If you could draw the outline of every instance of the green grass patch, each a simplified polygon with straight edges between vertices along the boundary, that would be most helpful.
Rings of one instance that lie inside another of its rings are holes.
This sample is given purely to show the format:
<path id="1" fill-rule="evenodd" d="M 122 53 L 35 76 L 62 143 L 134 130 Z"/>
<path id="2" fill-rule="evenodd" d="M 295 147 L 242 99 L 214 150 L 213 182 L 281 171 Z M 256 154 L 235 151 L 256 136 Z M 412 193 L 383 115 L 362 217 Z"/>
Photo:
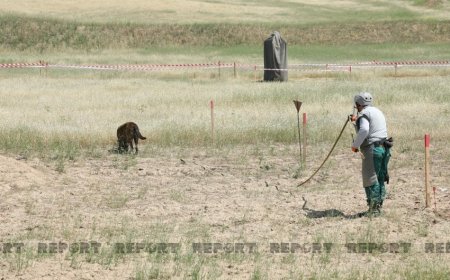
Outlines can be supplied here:
<path id="1" fill-rule="evenodd" d="M 294 24 L 289 25 L 263 24 L 240 24 L 228 23 L 216 24 L 212 23 L 196 24 L 153 24 L 87 23 L 40 18 L 34 18 L 11 15 L 0 15 L 0 27 L 2 31 L 0 36 L 1 48 L 42 52 L 50 50 L 86 50 L 93 51 L 101 49 L 121 49 L 125 48 L 140 49 L 151 47 L 181 46 L 185 47 L 194 46 L 201 46 L 226 47 L 244 45 L 261 45 L 263 40 L 269 36 L 274 30 L 278 30 L 291 45 L 307 45 L 322 44 L 333 45 L 381 43 L 410 43 L 449 42 L 448 34 L 450 29 L 450 21 L 413 21 L 409 20 L 348 22 L 310 25 Z"/>

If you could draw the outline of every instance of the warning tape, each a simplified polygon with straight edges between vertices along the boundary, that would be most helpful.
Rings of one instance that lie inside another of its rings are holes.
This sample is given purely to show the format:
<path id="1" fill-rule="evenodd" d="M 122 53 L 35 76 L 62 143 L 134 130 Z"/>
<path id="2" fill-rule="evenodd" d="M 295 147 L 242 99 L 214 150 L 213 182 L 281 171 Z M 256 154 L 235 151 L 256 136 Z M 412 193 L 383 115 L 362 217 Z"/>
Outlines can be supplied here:
<path id="1" fill-rule="evenodd" d="M 76 65 L 54 64 L 50 64 L 42 62 L 37 63 L 6 63 L 0 64 L 0 68 L 32 68 L 36 67 L 55 68 L 87 69 L 102 70 L 150 70 L 155 69 L 178 68 L 201 68 L 205 69 L 216 68 L 228 68 L 235 67 L 235 64 L 225 63 L 217 63 L 195 64 L 147 64 L 139 65 L 141 64 L 129 65 L 110 65 L 106 64 L 88 65 Z"/>
<path id="2" fill-rule="evenodd" d="M 373 64 L 380 65 L 438 65 L 449 64 L 449 61 L 447 60 L 443 60 L 445 61 L 403 61 L 391 62 L 387 62 L 373 61 Z"/>
<path id="3" fill-rule="evenodd" d="M 223 65 L 164 65 L 65 65 L 57 64 L 53 65 L 51 64 L 47 66 L 50 68 L 62 68 L 79 69 L 102 70 L 121 70 L 144 71 L 148 71 L 171 70 L 175 70 L 191 68 L 205 69 L 227 68 L 231 66 Z"/>
<path id="4" fill-rule="evenodd" d="M 48 64 L 43 62 L 40 62 L 36 63 L 6 63 L 0 64 L 0 68 L 43 68 L 48 66 Z"/>
<path id="5" fill-rule="evenodd" d="M 265 68 L 261 65 L 249 64 L 225 63 L 210 63 L 174 64 L 135 64 L 113 65 L 104 64 L 90 65 L 77 65 L 55 64 L 50 64 L 43 61 L 40 61 L 36 63 L 4 63 L 0 64 L 0 68 L 8 69 L 9 68 L 57 68 L 78 69 L 101 70 L 114 70 L 118 71 L 122 70 L 143 71 L 177 70 L 182 69 L 188 69 L 192 68 L 199 69 L 212 69 L 235 68 L 257 71 L 255 70 L 274 71 L 350 71 L 354 68 L 387 67 L 410 66 L 418 66 L 445 67 L 450 66 L 450 61 L 446 60 L 434 61 L 377 61 L 364 62 L 358 62 L 346 64 L 324 63 L 316 63 L 294 64 L 289 65 L 289 68 L 281 69 L 277 69 Z M 318 69 L 310 69 L 312 68 L 320 68 Z"/>
<path id="6" fill-rule="evenodd" d="M 47 65 L 50 68 L 65 68 L 80 69 L 103 70 L 128 70 L 143 71 L 162 70 L 160 69 L 168 70 L 172 70 L 189 68 L 208 69 L 223 68 L 227 68 L 234 67 L 234 64 L 211 63 L 206 64 L 149 64 L 139 65 L 140 64 L 133 65 L 74 65 L 52 64 Z"/>
<path id="7" fill-rule="evenodd" d="M 285 71 L 304 72 L 351 72 L 351 67 L 347 66 L 347 67 L 332 68 L 326 69 L 298 69 L 294 68 L 284 69 L 277 69 L 263 68 L 259 68 L 255 70 L 274 71 Z"/>

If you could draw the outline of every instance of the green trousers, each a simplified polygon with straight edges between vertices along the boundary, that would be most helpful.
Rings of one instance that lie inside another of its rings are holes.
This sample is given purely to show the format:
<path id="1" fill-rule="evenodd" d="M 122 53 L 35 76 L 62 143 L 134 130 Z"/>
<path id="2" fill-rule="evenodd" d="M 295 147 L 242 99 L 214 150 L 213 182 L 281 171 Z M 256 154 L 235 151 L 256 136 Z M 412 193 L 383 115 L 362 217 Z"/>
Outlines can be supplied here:
<path id="1" fill-rule="evenodd" d="M 390 157 L 390 150 L 382 146 L 373 147 L 373 156 L 374 166 L 377 177 L 378 182 L 368 187 L 365 187 L 365 191 L 368 205 L 371 207 L 375 205 L 382 206 L 384 200 L 386 196 L 385 180 L 388 173 L 388 165 Z"/>

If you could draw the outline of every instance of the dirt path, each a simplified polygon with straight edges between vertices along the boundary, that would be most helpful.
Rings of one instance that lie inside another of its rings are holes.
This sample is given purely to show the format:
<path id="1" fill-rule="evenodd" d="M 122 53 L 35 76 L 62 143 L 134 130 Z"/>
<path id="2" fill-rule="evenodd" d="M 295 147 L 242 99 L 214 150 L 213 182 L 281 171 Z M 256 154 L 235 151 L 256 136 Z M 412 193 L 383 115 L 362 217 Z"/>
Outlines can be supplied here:
<path id="1" fill-rule="evenodd" d="M 304 275 L 314 276 L 318 267 L 325 266 L 325 271 L 345 276 L 362 263 L 374 270 L 379 262 L 384 263 L 383 273 L 389 274 L 402 262 L 420 262 L 424 244 L 428 242 L 448 242 L 450 207 L 448 181 L 449 171 L 439 166 L 434 169 L 436 175 L 438 213 L 423 209 L 422 172 L 419 163 L 407 165 L 408 157 L 400 155 L 393 161 L 388 199 L 385 204 L 383 216 L 376 219 L 354 218 L 357 213 L 366 210 L 364 195 L 358 175 L 360 159 L 356 156 L 339 151 L 310 184 L 300 189 L 294 187 L 302 178 L 306 178 L 320 161 L 319 155 L 308 163 L 308 167 L 296 180 L 297 166 L 294 146 L 288 149 L 246 150 L 207 154 L 195 151 L 183 156 L 169 154 L 165 156 L 139 157 L 110 155 L 100 159 L 81 159 L 74 162 L 66 162 L 62 173 L 56 172 L 54 167 L 39 160 L 0 156 L 0 190 L 2 194 L 0 205 L 0 241 L 5 249 L 5 243 L 24 243 L 27 254 L 3 254 L 0 260 L 0 276 L 4 279 L 34 279 L 38 276 L 44 279 L 132 279 L 155 274 L 153 278 L 192 278 L 198 273 L 209 278 L 247 279 L 260 272 L 271 279 L 275 276 Z M 113 252 L 110 245 L 126 242 L 180 243 L 180 254 L 148 258 L 139 253 L 123 256 Z M 401 241 L 412 243 L 416 252 L 401 259 L 398 255 L 368 254 L 360 255 L 348 254 L 344 245 L 350 242 L 396 243 Z M 341 247 L 325 261 L 320 257 L 312 258 L 312 254 L 273 254 L 270 243 L 295 243 L 296 244 L 331 243 Z M 209 254 L 198 255 L 192 252 L 192 244 L 201 242 L 225 243 L 257 243 L 258 257 L 252 254 L 237 255 Z M 71 255 L 67 250 L 57 254 L 37 254 L 38 244 L 92 242 L 102 243 L 102 250 L 87 257 L 83 254 Z M 290 256 L 293 262 L 308 261 L 308 266 L 292 266 L 286 258 Z M 305 208 L 303 198 L 307 200 Z"/>

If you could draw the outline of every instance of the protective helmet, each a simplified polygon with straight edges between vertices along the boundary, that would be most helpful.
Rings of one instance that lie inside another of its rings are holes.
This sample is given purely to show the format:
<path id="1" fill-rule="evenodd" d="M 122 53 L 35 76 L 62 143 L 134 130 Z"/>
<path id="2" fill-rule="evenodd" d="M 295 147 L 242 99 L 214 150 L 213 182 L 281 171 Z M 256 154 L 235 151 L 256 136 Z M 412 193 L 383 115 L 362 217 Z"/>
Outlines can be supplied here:
<path id="1" fill-rule="evenodd" d="M 365 106 L 371 106 L 373 98 L 370 93 L 366 92 L 361 92 L 354 96 L 354 102 L 358 104 L 358 105 Z"/>

